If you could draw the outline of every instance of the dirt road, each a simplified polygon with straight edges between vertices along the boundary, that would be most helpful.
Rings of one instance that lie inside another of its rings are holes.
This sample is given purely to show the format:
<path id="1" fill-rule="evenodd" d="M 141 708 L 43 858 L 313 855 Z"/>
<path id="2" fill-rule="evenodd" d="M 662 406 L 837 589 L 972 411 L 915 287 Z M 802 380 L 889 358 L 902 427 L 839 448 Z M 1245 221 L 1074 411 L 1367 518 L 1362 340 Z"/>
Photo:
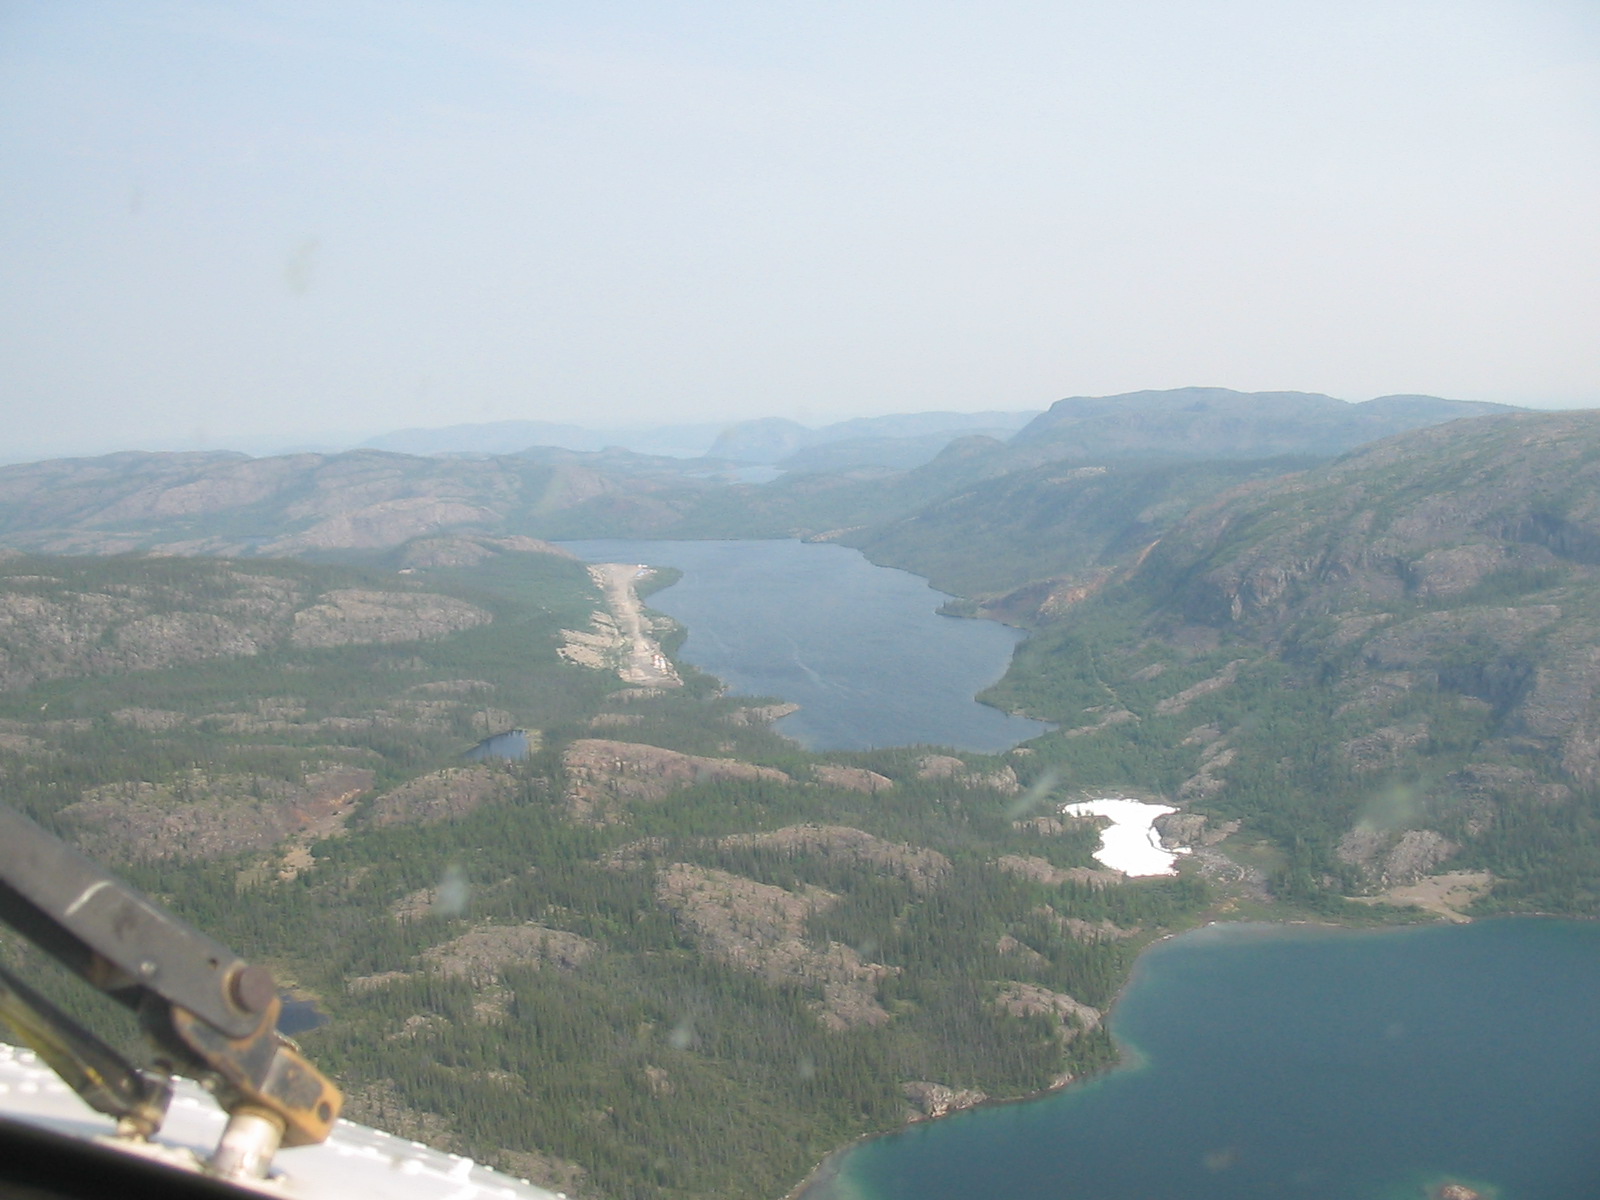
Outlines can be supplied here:
<path id="1" fill-rule="evenodd" d="M 682 681 L 650 633 L 635 586 L 638 579 L 648 576 L 651 569 L 634 564 L 607 563 L 591 565 L 588 569 L 591 576 L 601 588 L 608 608 L 624 641 L 624 659 L 617 672 L 625 682 L 642 686 L 670 687 L 681 686 Z"/>

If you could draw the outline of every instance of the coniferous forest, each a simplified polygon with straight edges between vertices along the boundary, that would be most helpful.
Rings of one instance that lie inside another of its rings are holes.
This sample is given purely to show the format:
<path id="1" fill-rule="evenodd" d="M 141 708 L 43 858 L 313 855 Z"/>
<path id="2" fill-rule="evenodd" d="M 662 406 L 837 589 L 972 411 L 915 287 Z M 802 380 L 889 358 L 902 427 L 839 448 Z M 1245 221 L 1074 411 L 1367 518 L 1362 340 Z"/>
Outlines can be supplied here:
<path id="1" fill-rule="evenodd" d="M 297 1011 L 304 1048 L 346 1088 L 350 1116 L 491 1162 L 572 1195 L 615 1197 L 776 1197 L 849 1139 L 977 1102 L 1027 1095 L 1106 1068 L 1117 1058 L 1105 1019 L 1142 946 L 1207 919 L 1426 920 L 1517 912 L 1600 913 L 1600 535 L 1595 524 L 1600 428 L 1586 414 L 1475 418 L 1379 442 L 1335 460 L 1163 471 L 1148 463 L 963 481 L 970 493 L 839 534 L 896 563 L 961 581 L 961 611 L 1005 618 L 1032 631 L 986 700 L 1058 727 L 1005 755 L 958 754 L 940 746 L 812 754 L 770 730 L 777 708 L 682 667 L 680 686 L 629 685 L 604 596 L 581 564 L 524 539 L 482 539 L 302 559 L 10 556 L 0 561 L 0 781 L 12 802 L 240 952 L 271 967 Z M 1063 817 L 1060 803 L 1113 793 L 1175 804 L 1165 835 L 1194 849 L 1176 877 L 1128 881 L 1096 863 L 1097 821 Z M 0 953 L 105 1034 L 127 1044 L 132 1025 L 6 933 Z M 827 514 L 852 513 L 897 483 L 815 483 Z M 530 753 L 511 762 L 473 754 L 480 741 L 520 729 Z M 635 508 L 586 509 L 597 534 L 637 533 Z M 645 618 L 669 656 L 683 632 Z M 948 538 L 976 520 L 991 537 Z"/>
<path id="2" fill-rule="evenodd" d="M 997 1098 L 1025 1095 L 1107 1067 L 1116 1055 L 1102 1021 L 1141 944 L 1195 919 L 1210 897 L 1202 877 L 1111 884 L 1093 861 L 1094 822 L 1048 820 L 1072 782 L 1027 754 L 958 757 L 926 747 L 819 757 L 774 734 L 704 676 L 652 695 L 559 657 L 559 630 L 582 627 L 599 601 L 581 565 L 548 554 L 499 556 L 485 566 L 397 578 L 378 569 L 263 561 L 13 558 L 3 563 L 11 591 L 64 612 L 97 596 L 123 606 L 80 661 L 60 653 L 54 673 L 3 693 L 0 750 L 8 801 L 89 850 L 185 918 L 272 970 L 326 1022 L 296 1036 L 350 1094 L 350 1114 L 578 1193 L 618 1197 L 779 1195 L 842 1142 L 920 1116 L 918 1083 Z M 255 628 L 255 650 L 157 666 L 102 667 L 173 612 L 243 612 L 265 589 L 307 612 L 334 595 L 391 591 L 444 596 L 493 618 L 436 637 L 321 645 Z M 759 779 L 704 772 L 663 794 L 612 806 L 603 820 L 574 819 L 564 747 L 602 737 L 770 769 Z M 74 1012 L 129 1046 L 132 1024 L 8 934 L 0 945 Z M 508 727 L 528 729 L 535 751 L 518 763 L 463 758 L 479 739 Z M 15 663 L 32 650 L 21 631 L 7 648 Z M 846 768 L 826 782 L 817 765 Z"/>

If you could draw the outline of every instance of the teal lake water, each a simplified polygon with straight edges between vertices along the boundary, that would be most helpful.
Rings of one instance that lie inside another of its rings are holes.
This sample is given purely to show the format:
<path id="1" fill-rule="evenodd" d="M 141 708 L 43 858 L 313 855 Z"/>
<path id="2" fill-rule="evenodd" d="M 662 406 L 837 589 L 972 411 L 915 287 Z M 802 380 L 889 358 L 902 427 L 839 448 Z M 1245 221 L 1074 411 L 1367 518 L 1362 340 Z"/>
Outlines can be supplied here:
<path id="1" fill-rule="evenodd" d="M 1600 924 L 1529 919 L 1372 933 L 1284 926 L 1214 926 L 1162 944 L 1143 956 L 1112 1023 L 1134 1066 L 1035 1101 L 982 1109 L 858 1145 L 834 1158 L 805 1194 L 807 1200 L 1421 1200 L 1446 1180 L 1460 1181 L 1498 1200 L 1600 1200 Z M 996 625 L 937 616 L 943 597 L 913 575 L 878 568 L 844 547 L 787 542 L 568 542 L 582 558 L 679 567 L 685 578 L 648 601 L 689 629 L 681 657 L 745 694 L 781 696 L 805 706 L 778 727 L 814 749 L 839 749 L 921 743 L 999 751 L 1048 728 L 975 703 L 972 696 L 1003 673 L 1019 634 Z"/>
<path id="2" fill-rule="evenodd" d="M 802 708 L 775 726 L 810 749 L 847 750 L 925 743 L 983 752 L 1003 751 L 1052 727 L 976 703 L 974 696 L 1004 674 L 1021 633 L 992 622 L 947 617 L 936 610 L 950 598 L 910 573 L 872 565 L 859 552 L 841 546 L 790 541 L 686 541 L 594 540 L 560 543 L 588 562 L 630 562 L 680 568 L 683 579 L 648 598 L 649 606 L 680 621 L 689 632 L 678 657 L 724 681 L 736 694 L 778 696 Z"/>
<path id="3" fill-rule="evenodd" d="M 1502 1200 L 1575 1200 L 1600 1196 L 1600 924 L 1528 919 L 1372 933 L 1271 926 L 1213 926 L 1156 947 L 1141 959 L 1134 981 L 1114 1013 L 1113 1028 L 1139 1065 L 1036 1101 L 978 1110 L 860 1145 L 840 1156 L 804 1200 L 1420 1200 L 1444 1180 L 1460 1180 Z"/>

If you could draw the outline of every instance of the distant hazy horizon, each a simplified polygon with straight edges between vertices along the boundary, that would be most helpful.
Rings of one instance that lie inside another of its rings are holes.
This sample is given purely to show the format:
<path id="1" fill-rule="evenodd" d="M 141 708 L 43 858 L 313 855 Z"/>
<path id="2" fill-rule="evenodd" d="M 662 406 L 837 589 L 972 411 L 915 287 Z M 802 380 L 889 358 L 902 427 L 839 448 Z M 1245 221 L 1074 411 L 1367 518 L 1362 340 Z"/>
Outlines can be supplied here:
<path id="1" fill-rule="evenodd" d="M 1355 400 L 1407 392 L 1548 408 L 1600 404 L 1600 7 L 1587 0 L 1353 0 L 1336 5 L 1252 0 L 1150 0 L 1132 6 L 1032 0 L 931 6 L 896 0 L 858 6 L 685 0 L 576 5 L 170 0 L 135 5 L 9 0 L 0 5 L 0 403 L 0 458 L 144 449 L 336 447 L 405 428 L 523 419 L 619 428 L 784 416 L 810 426 L 883 413 L 1041 409 L 1062 397 L 1197 385 L 1313 391 Z"/>
<path id="2" fill-rule="evenodd" d="M 516 418 L 482 422 L 458 422 L 356 431 L 302 431 L 231 438 L 217 436 L 203 443 L 177 437 L 169 445 L 156 438 L 130 442 L 96 440 L 92 431 L 85 431 L 80 441 L 63 441 L 60 449 L 34 453 L 11 441 L 0 442 L 0 465 L 60 458 L 91 457 L 120 452 L 237 452 L 259 457 L 296 453 L 339 453 L 379 443 L 378 448 L 404 453 L 432 453 L 380 445 L 398 435 L 520 424 Z M 674 422 L 592 425 L 576 421 L 561 423 L 576 426 L 589 433 L 618 435 L 614 444 L 644 452 L 692 458 L 709 450 L 717 432 L 745 422 L 771 418 L 776 414 L 755 414 L 725 422 Z M 530 442 L 582 450 L 600 447 L 580 444 L 578 438 Z M 910 414 L 881 413 L 849 413 L 838 420 Z M 812 422 L 809 427 L 818 428 L 837 422 L 830 420 Z M 658 430 L 668 435 L 665 439 L 644 436 Z M 1533 410 L 1558 406 L 1525 405 Z M 529 422 L 556 424 L 529 417 Z"/>

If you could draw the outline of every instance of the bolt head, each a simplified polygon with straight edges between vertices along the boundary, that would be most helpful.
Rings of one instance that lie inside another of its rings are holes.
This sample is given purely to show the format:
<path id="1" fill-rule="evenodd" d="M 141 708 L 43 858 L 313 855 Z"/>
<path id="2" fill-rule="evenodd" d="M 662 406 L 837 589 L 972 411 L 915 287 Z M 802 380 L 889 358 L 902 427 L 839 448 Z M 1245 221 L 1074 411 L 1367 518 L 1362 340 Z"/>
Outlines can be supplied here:
<path id="1" fill-rule="evenodd" d="M 255 1014 L 265 1012 L 276 995 L 276 985 L 269 969 L 259 965 L 247 965 L 233 972 L 229 981 L 229 995 L 233 1002 L 244 1011 Z"/>

